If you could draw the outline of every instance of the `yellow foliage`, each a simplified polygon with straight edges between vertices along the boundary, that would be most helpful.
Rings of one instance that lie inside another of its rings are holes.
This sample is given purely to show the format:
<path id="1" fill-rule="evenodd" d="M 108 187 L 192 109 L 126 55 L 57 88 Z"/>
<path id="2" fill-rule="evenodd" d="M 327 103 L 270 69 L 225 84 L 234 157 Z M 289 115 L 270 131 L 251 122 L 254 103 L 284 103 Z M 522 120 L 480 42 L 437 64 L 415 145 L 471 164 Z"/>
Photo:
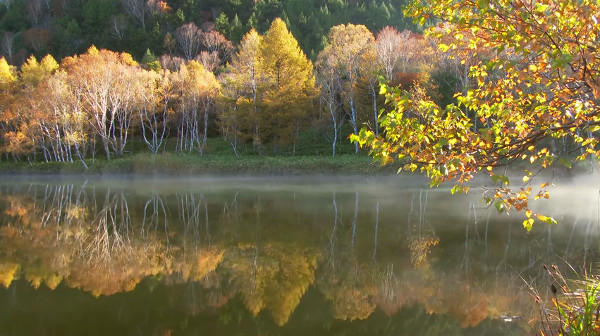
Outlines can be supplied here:
<path id="1" fill-rule="evenodd" d="M 51 56 L 53 55 L 48 54 L 41 60 L 40 65 L 47 73 L 51 73 L 59 68 L 59 66 L 55 59 Z"/>
<path id="2" fill-rule="evenodd" d="M 434 101 L 410 92 L 384 87 L 388 101 L 394 102 L 394 110 L 382 117 L 383 133 L 379 136 L 366 129 L 352 136 L 353 141 L 370 148 L 372 154 L 382 162 L 400 161 L 404 169 L 419 170 L 429 176 L 432 187 L 453 179 L 457 182 L 456 191 L 485 167 L 493 183 L 500 186 L 486 194 L 486 202 L 495 206 L 498 211 L 527 210 L 532 195 L 511 190 L 509 176 L 493 174 L 493 167 L 519 162 L 529 169 L 547 169 L 558 162 L 569 168 L 576 162 L 600 155 L 596 124 L 600 125 L 600 105 L 597 98 L 600 94 L 600 49 L 596 47 L 600 31 L 595 15 L 600 11 L 599 3 L 594 0 L 573 0 L 521 1 L 517 7 L 514 1 L 477 1 L 415 0 L 407 9 L 407 14 L 419 18 L 423 23 L 427 17 L 437 17 L 444 25 L 428 28 L 428 35 L 439 40 L 440 50 L 465 61 L 461 63 L 469 70 L 464 79 L 470 86 L 454 95 L 457 104 L 438 106 Z M 555 144 L 555 139 L 568 139 L 560 149 Z M 537 153 L 525 153 L 533 148 L 538 149 Z"/>
<path id="3" fill-rule="evenodd" d="M 411 239 L 409 245 L 411 262 L 414 268 L 417 269 L 421 268 L 425 263 L 430 252 L 431 247 L 435 246 L 439 244 L 439 237 L 416 237 L 413 239 Z"/>
<path id="4" fill-rule="evenodd" d="M 96 56 L 94 55 L 99 55 L 99 50 L 93 45 L 89 47 L 86 53 L 86 54 Z"/>
<path id="5" fill-rule="evenodd" d="M 62 277 L 59 275 L 55 273 L 52 273 L 45 278 L 45 283 L 48 288 L 52 290 L 56 289 L 56 288 L 60 283 L 62 281 Z"/>
<path id="6" fill-rule="evenodd" d="M 19 264 L 10 262 L 4 262 L 0 263 L 0 284 L 6 288 L 8 288 L 17 275 L 17 273 L 20 267 Z"/>
<path id="7" fill-rule="evenodd" d="M 43 58 L 41 62 L 38 62 L 35 56 L 31 55 L 24 64 L 20 67 L 20 77 L 23 83 L 32 87 L 36 87 L 43 81 L 51 75 L 54 71 L 58 69 L 58 64 L 55 60 L 51 55 L 47 55 Z"/>
<path id="8" fill-rule="evenodd" d="M 187 277 L 184 273 L 184 279 L 191 281 L 199 281 L 203 279 L 206 275 L 215 270 L 222 260 L 225 250 L 214 247 L 210 247 L 212 248 L 202 249 L 197 252 L 196 262 L 195 264 L 187 265 Z"/>
<path id="9" fill-rule="evenodd" d="M 16 79 L 14 67 L 13 67 L 9 65 L 4 57 L 0 57 L 0 90 L 6 90 Z"/>
<path id="10" fill-rule="evenodd" d="M 120 59 L 123 64 L 130 66 L 136 66 L 136 68 L 139 64 L 133 59 L 132 55 L 128 53 L 123 52 L 118 55 L 120 55 Z"/>

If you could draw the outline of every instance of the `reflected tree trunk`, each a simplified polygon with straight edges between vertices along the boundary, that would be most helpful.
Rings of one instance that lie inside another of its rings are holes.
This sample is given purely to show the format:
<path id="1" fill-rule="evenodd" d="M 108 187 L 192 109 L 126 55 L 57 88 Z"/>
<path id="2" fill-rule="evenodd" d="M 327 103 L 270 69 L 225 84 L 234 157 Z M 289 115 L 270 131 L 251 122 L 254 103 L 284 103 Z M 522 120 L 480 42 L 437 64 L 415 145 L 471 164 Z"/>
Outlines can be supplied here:
<path id="1" fill-rule="evenodd" d="M 512 226 L 509 222 L 508 227 L 508 234 L 507 241 L 505 245 L 504 254 L 502 262 L 504 264 L 506 264 L 508 253 L 511 243 L 512 230 Z"/>
<path id="2" fill-rule="evenodd" d="M 151 197 L 147 201 L 144 206 L 141 234 L 146 236 L 153 227 L 156 234 L 160 223 L 162 218 L 162 222 L 165 234 L 166 243 L 169 244 L 168 225 L 168 221 L 167 212 L 165 208 L 163 198 L 159 194 L 153 193 Z"/>
<path id="3" fill-rule="evenodd" d="M 427 190 L 425 194 L 425 198 L 423 201 L 423 191 L 421 188 L 419 195 L 419 228 L 421 228 L 424 223 L 425 219 L 425 214 L 427 206 L 428 198 L 428 192 Z"/>
<path id="4" fill-rule="evenodd" d="M 327 264 L 334 273 L 336 268 L 335 253 L 335 246 L 337 237 L 337 229 L 339 218 L 337 201 L 336 194 L 334 191 L 332 202 L 334 210 L 334 220 L 332 232 L 329 239 L 328 248 L 329 251 L 327 259 Z"/>
<path id="5" fill-rule="evenodd" d="M 131 227 L 131 220 L 127 201 L 122 190 L 112 193 L 110 187 L 106 192 L 103 205 L 95 219 L 96 227 L 95 235 L 87 248 L 87 253 L 91 261 L 94 257 L 100 260 L 111 260 L 114 254 L 128 253 L 125 251 L 131 249 L 129 238 Z"/>
<path id="6" fill-rule="evenodd" d="M 85 212 L 85 201 L 83 201 L 85 195 L 84 191 L 87 180 L 80 189 L 74 201 L 73 196 L 75 189 L 74 184 L 45 186 L 44 191 L 44 195 L 41 201 L 41 216 L 40 223 L 42 227 L 52 224 L 56 225 L 57 229 L 62 225 L 71 225 L 73 219 L 81 219 Z"/>
<path id="7" fill-rule="evenodd" d="M 231 203 L 224 203 L 223 208 L 222 217 L 223 215 L 222 223 L 231 223 L 235 228 L 235 234 L 237 239 L 237 233 L 239 228 L 238 223 L 239 225 L 239 221 L 238 206 L 237 199 L 239 192 L 236 192 Z"/>
<path id="8" fill-rule="evenodd" d="M 376 215 L 375 224 L 374 241 L 374 245 L 372 257 L 372 263 L 376 263 L 376 257 L 378 242 L 378 238 L 379 218 L 380 204 L 378 201 L 376 204 Z"/>
<path id="9" fill-rule="evenodd" d="M 260 214 L 260 199 L 255 196 L 254 201 L 255 223 L 255 241 L 253 255 L 252 279 L 252 284 L 255 289 L 257 285 L 256 281 L 258 274 L 258 264 L 259 252 L 258 248 L 259 242 L 259 236 Z"/>
<path id="10" fill-rule="evenodd" d="M 212 237 L 210 231 L 209 220 L 208 203 L 208 199 L 205 197 L 203 197 L 204 204 L 205 226 L 206 238 L 208 241 L 208 245 L 210 245 L 212 240 Z"/>
<path id="11" fill-rule="evenodd" d="M 463 258 L 461 265 L 461 269 L 466 269 L 468 272 L 469 266 L 469 233 L 470 221 L 471 220 L 467 219 L 465 227 L 465 242 Z M 470 216 L 470 211 L 469 213 L 469 218 Z"/>
<path id="12" fill-rule="evenodd" d="M 63 220 L 63 215 L 70 206 L 71 202 L 71 197 L 73 190 L 73 185 L 58 185 L 54 186 L 47 186 L 46 188 L 45 197 L 43 201 L 43 207 L 41 223 L 42 227 L 47 226 L 52 219 L 58 227 Z"/>
<path id="13" fill-rule="evenodd" d="M 354 215 L 352 223 L 352 239 L 351 244 L 353 248 L 354 246 L 355 240 L 357 232 L 357 224 L 359 204 L 359 193 L 355 191 L 355 200 Z"/>
<path id="14" fill-rule="evenodd" d="M 197 198 L 194 194 L 190 193 L 185 195 L 177 194 L 178 211 L 180 219 L 184 227 L 184 231 L 185 235 L 192 234 L 198 240 L 200 233 L 201 216 L 202 206 L 202 202 L 204 197 L 201 193 Z"/>

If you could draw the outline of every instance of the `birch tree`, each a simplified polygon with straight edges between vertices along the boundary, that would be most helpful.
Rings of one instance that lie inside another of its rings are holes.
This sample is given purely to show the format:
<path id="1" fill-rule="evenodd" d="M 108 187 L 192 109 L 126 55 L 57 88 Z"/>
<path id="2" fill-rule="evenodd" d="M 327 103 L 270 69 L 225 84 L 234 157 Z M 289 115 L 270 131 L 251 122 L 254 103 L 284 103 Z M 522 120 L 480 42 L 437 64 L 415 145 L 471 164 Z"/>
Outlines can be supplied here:
<path id="1" fill-rule="evenodd" d="M 201 45 L 201 33 L 198 27 L 193 23 L 188 23 L 179 27 L 175 32 L 175 36 L 174 36 L 178 46 L 184 57 L 187 61 L 194 59 L 199 52 Z"/>
<path id="2" fill-rule="evenodd" d="M 170 70 L 161 70 L 159 74 L 153 71 L 144 71 L 142 75 L 142 81 L 143 85 L 140 94 L 140 104 L 138 108 L 138 113 L 143 139 L 150 151 L 156 155 L 165 142 L 169 121 L 169 112 L 171 108 L 175 87 L 174 89 L 173 76 Z"/>
<path id="3" fill-rule="evenodd" d="M 336 156 L 336 151 L 340 130 L 343 124 L 343 118 L 341 96 L 342 90 L 341 79 L 334 67 L 332 63 L 325 54 L 320 54 L 316 64 L 317 74 L 317 82 L 319 89 L 319 102 L 326 107 L 330 117 L 333 131 L 333 136 L 331 140 L 332 144 L 332 156 Z"/>
<path id="4" fill-rule="evenodd" d="M 67 71 L 70 84 L 77 95 L 81 97 L 84 103 L 83 105 L 95 132 L 101 139 L 107 159 L 111 159 L 111 151 L 118 157 L 122 156 L 126 144 L 133 113 L 132 108 L 135 87 L 140 79 L 136 77 L 137 64 L 129 54 L 96 49 L 92 46 L 85 55 L 70 57 L 63 60 L 62 65 Z"/>
<path id="5" fill-rule="evenodd" d="M 177 147 L 179 151 L 190 151 L 197 150 L 201 155 L 206 144 L 210 111 L 214 108 L 217 95 L 219 91 L 219 84 L 213 74 L 196 61 L 191 61 L 186 66 L 181 66 L 178 76 L 178 90 L 180 94 L 178 129 L 178 140 Z"/>
<path id="6" fill-rule="evenodd" d="M 57 126 L 62 137 L 62 141 L 66 146 L 66 150 L 69 156 L 69 161 L 72 161 L 72 151 L 74 151 L 75 157 L 80 160 L 84 167 L 88 167 L 85 160 L 89 142 L 89 125 L 86 114 L 83 108 L 81 97 L 77 96 L 78 91 L 73 90 L 69 85 L 67 72 L 59 69 L 53 76 L 49 78 L 47 83 L 48 89 L 48 93 L 45 101 L 57 121 Z"/>
<path id="7" fill-rule="evenodd" d="M 365 26 L 351 24 L 345 25 L 341 24 L 331 28 L 328 35 L 328 44 L 322 52 L 326 55 L 330 55 L 331 60 L 343 81 L 344 95 L 348 103 L 350 111 L 350 122 L 355 133 L 358 133 L 358 126 L 356 106 L 356 85 L 359 79 L 361 72 L 361 68 L 365 54 L 374 47 L 374 36 Z M 355 143 L 355 152 L 358 153 L 359 145 Z"/>
<path id="8" fill-rule="evenodd" d="M 376 49 L 378 60 L 383 64 L 383 75 L 388 81 L 392 81 L 397 68 L 398 59 L 401 57 L 400 47 L 402 40 L 402 36 L 395 28 L 387 26 L 382 29 L 377 35 L 376 40 Z"/>
<path id="9" fill-rule="evenodd" d="M 146 30 L 146 16 L 151 11 L 145 0 L 121 0 L 121 3 L 124 10 L 135 19 L 142 29 L 142 30 Z"/>

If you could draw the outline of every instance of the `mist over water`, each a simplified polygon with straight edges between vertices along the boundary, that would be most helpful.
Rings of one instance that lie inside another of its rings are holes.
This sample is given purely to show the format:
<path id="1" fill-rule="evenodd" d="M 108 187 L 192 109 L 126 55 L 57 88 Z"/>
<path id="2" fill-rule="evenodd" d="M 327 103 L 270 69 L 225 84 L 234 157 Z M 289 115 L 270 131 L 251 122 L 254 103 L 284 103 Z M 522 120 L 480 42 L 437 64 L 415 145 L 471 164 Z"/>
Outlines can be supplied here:
<path id="1" fill-rule="evenodd" d="M 594 174 L 587 174 L 578 176 L 568 180 L 560 181 L 556 182 L 555 186 L 550 189 L 550 198 L 546 200 L 540 200 L 539 204 L 535 204 L 537 211 L 550 213 L 558 219 L 571 217 L 579 220 L 583 220 L 595 222 L 596 227 L 600 224 L 600 174 L 596 173 Z"/>
<path id="2" fill-rule="evenodd" d="M 551 198 L 534 203 L 536 211 L 556 217 L 558 225 L 535 224 L 530 234 L 522 227 L 523 213 L 499 214 L 484 204 L 475 188 L 467 195 L 451 195 L 447 188 L 431 189 L 421 176 L 366 177 L 362 176 L 266 177 L 179 177 L 117 176 L 88 178 L 31 176 L 0 179 L 0 285 L 0 302 L 0 333 L 20 335 L 48 333 L 77 334 L 163 334 L 207 333 L 229 335 L 235 333 L 259 334 L 268 329 L 270 333 L 329 335 L 332 327 L 347 334 L 423 334 L 441 329 L 457 335 L 524 335 L 531 326 L 524 322 L 536 314 L 528 286 L 548 287 L 542 264 L 572 265 L 574 269 L 585 269 L 598 260 L 598 213 L 599 195 L 595 180 L 581 178 L 551 190 Z M 504 316 L 515 316 L 515 323 L 504 323 Z M 34 318 L 39 324 L 22 323 Z"/>

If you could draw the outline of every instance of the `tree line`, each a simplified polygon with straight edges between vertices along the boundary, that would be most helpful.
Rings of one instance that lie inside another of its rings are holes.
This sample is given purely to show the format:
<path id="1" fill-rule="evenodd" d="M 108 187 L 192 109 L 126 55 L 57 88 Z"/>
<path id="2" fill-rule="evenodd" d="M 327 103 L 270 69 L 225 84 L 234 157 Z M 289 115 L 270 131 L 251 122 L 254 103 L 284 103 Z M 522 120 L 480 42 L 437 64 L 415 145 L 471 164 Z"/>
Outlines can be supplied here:
<path id="1" fill-rule="evenodd" d="M 246 32 L 253 28 L 263 35 L 269 28 L 270 22 L 277 17 L 281 17 L 295 36 L 299 38 L 300 47 L 314 60 L 319 51 L 323 49 L 328 30 L 333 26 L 348 22 L 366 25 L 370 30 L 377 31 L 388 25 L 403 29 L 414 28 L 410 20 L 404 18 L 402 12 L 407 0 L 371 0 L 367 1 L 321 0 L 146 0 L 3 0 L 0 6 L 0 53 L 14 64 L 23 64 L 31 53 L 40 58 L 49 53 L 57 59 L 85 52 L 92 44 L 98 48 L 131 53 L 137 59 L 141 58 L 148 48 L 156 55 L 179 53 L 173 47 L 172 42 L 177 30 L 191 22 L 199 27 L 216 30 L 237 45 Z"/>
<path id="2" fill-rule="evenodd" d="M 66 57 L 58 63 L 50 54 L 39 60 L 32 54 L 18 70 L 4 58 L 0 58 L 0 123 L 2 159 L 15 160 L 71 162 L 78 159 L 83 163 L 101 153 L 108 159 L 123 156 L 128 141 L 134 138 L 145 143 L 149 151 L 155 154 L 167 148 L 167 140 L 176 143 L 168 150 L 203 153 L 209 136 L 220 135 L 230 143 L 233 152 L 237 155 L 240 144 L 251 145 L 253 153 L 277 155 L 283 145 L 294 153 L 300 134 L 309 130 L 318 135 L 316 140 L 331 143 L 331 154 L 335 156 L 337 144 L 348 134 L 341 131 L 345 124 L 355 134 L 361 125 L 368 124 L 374 131 L 379 129 L 378 119 L 384 105 L 378 89 L 380 81 L 402 86 L 443 102 L 465 83 L 459 82 L 467 68 L 452 58 L 450 52 L 442 53 L 434 48 L 436 41 L 408 31 L 400 32 L 387 26 L 375 35 L 363 25 L 344 24 L 331 27 L 326 46 L 318 55 L 314 65 L 302 50 L 283 19 L 276 18 L 265 35 L 252 28 L 235 47 L 217 31 L 203 31 L 192 23 L 182 28 L 177 39 L 180 49 L 189 51 L 185 58 L 171 56 L 155 57 L 149 50 L 139 63 L 128 53 L 90 47 L 84 54 Z"/>

